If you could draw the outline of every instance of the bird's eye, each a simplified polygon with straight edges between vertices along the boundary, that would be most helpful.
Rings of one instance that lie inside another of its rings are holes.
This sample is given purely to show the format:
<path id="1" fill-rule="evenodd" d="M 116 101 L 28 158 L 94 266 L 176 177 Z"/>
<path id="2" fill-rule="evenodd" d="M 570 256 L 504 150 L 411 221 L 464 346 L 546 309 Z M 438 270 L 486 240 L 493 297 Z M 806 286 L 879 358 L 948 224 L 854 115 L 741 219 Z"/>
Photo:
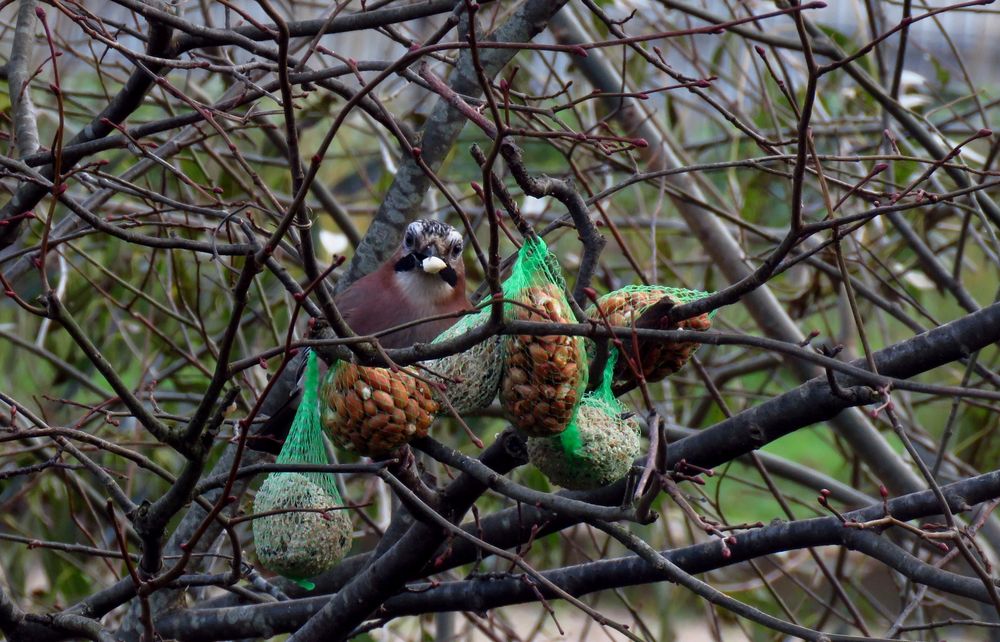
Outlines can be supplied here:
<path id="1" fill-rule="evenodd" d="M 408 247 L 413 245 L 415 238 L 415 234 L 411 231 L 407 231 L 404 240 L 404 244 Z"/>
<path id="2" fill-rule="evenodd" d="M 452 255 L 455 257 L 459 256 L 462 253 L 463 247 L 462 243 L 458 243 L 453 246 L 452 251 Z"/>

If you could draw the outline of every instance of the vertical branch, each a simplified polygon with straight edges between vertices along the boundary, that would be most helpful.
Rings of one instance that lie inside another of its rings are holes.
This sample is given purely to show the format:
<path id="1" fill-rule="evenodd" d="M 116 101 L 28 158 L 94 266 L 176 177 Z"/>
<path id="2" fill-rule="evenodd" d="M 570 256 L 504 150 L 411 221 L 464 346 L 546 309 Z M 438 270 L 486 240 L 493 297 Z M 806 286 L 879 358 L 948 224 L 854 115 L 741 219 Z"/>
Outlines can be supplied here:
<path id="1" fill-rule="evenodd" d="M 18 155 L 22 158 L 36 152 L 39 146 L 36 111 L 32 100 L 29 86 L 30 76 L 28 68 L 32 57 L 35 21 L 36 0 L 20 0 L 11 51 L 8 72 L 8 78 L 13 117 L 13 127 L 17 145 Z"/>
<path id="2" fill-rule="evenodd" d="M 499 300 L 502 296 L 500 280 L 499 231 L 500 223 L 494 200 L 493 165 L 496 159 L 500 146 L 507 135 L 507 128 L 500 115 L 489 79 L 483 66 L 476 36 L 477 25 L 476 16 L 479 5 L 471 0 L 466 0 L 466 4 L 469 23 L 467 34 L 472 62 L 480 88 L 484 95 L 491 114 L 496 134 L 488 154 L 481 166 L 482 175 L 481 196 L 484 205 L 489 226 L 489 239 L 486 271 L 487 283 L 494 302 L 491 308 L 491 322 L 496 324 L 501 321 L 503 307 Z"/>
<path id="3" fill-rule="evenodd" d="M 900 32 L 896 53 L 896 57 L 890 89 L 890 95 L 893 99 L 898 100 L 903 70 L 905 65 L 909 31 L 909 23 L 912 13 L 912 0 L 903 0 L 902 19 L 903 26 Z"/>
<path id="4" fill-rule="evenodd" d="M 278 72 L 284 117 L 287 151 L 294 193 L 299 193 L 305 181 L 305 176 L 300 155 L 295 113 L 293 90 L 289 77 L 289 48 L 290 32 L 286 22 L 267 0 L 258 0 L 262 8 L 275 23 L 278 30 Z M 293 217 L 299 232 L 298 241 L 301 256 L 308 278 L 315 283 L 315 289 L 321 306 L 327 314 L 328 320 L 341 337 L 343 336 L 344 324 L 327 287 L 324 281 L 320 279 L 320 270 L 317 263 L 311 232 L 312 222 L 309 218 L 307 209 L 299 198 L 292 203 L 289 215 Z"/>

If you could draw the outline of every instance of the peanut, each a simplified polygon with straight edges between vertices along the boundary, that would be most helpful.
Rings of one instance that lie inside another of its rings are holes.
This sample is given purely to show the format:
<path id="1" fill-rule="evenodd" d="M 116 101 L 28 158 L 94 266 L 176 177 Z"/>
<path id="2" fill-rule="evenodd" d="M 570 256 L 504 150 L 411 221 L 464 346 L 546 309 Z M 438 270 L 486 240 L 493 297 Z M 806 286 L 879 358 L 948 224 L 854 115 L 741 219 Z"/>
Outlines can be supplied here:
<path id="1" fill-rule="evenodd" d="M 523 384 L 528 382 L 528 376 L 524 369 L 518 368 L 511 368 L 508 375 L 511 381 L 515 384 Z"/>
<path id="2" fill-rule="evenodd" d="M 380 410 L 384 412 L 392 412 L 395 408 L 394 400 L 392 396 L 382 390 L 373 391 L 372 400 L 378 408 Z"/>
<path id="3" fill-rule="evenodd" d="M 343 407 L 348 416 L 355 419 L 360 418 L 363 414 L 362 402 L 359 397 L 353 394 L 349 394 L 339 399 L 340 403 L 335 405 L 335 407 Z"/>
<path id="4" fill-rule="evenodd" d="M 536 365 L 539 364 L 545 363 L 549 360 L 549 355 L 544 346 L 543 346 L 536 342 L 534 342 L 528 345 L 528 351 L 532 360 Z"/>

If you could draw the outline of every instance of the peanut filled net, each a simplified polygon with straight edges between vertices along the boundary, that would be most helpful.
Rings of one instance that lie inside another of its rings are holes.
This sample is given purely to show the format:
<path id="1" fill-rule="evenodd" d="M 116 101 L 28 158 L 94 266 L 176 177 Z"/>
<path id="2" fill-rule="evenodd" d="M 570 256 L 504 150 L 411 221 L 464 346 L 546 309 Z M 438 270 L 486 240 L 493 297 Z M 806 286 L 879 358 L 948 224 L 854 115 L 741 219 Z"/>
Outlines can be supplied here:
<path id="1" fill-rule="evenodd" d="M 615 482 L 626 476 L 640 451 L 641 430 L 639 426 L 612 392 L 612 378 L 618 351 L 612 350 L 604 370 L 601 386 L 583 396 L 574 420 L 566 430 L 556 436 L 528 438 L 527 445 L 529 459 L 551 482 L 572 490 L 585 490 L 599 488 Z"/>
<path id="2" fill-rule="evenodd" d="M 432 397 L 430 386 L 405 370 L 394 371 L 386 368 L 365 367 L 345 362 L 337 362 L 328 372 L 320 391 L 320 398 L 323 404 L 322 425 L 334 443 L 340 447 L 366 456 L 377 457 L 387 455 L 415 438 L 426 436 L 439 405 Z"/>
<path id="3" fill-rule="evenodd" d="M 586 317 L 602 324 L 602 314 L 613 327 L 630 327 L 650 308 L 665 299 L 677 306 L 709 296 L 709 292 L 654 285 L 630 285 L 598 298 L 596 304 L 585 309 Z M 673 343 L 644 340 L 639 341 L 640 350 L 636 354 L 629 339 L 624 339 L 626 355 L 640 367 L 647 382 L 658 381 L 680 370 L 701 344 L 694 342 Z M 711 328 L 712 311 L 672 324 L 649 326 L 659 329 L 678 329 L 703 331 Z M 635 385 L 635 375 L 621 358 L 615 373 L 615 384 Z M 592 354 L 594 343 L 588 341 L 588 349 Z"/>
<path id="4" fill-rule="evenodd" d="M 560 433 L 570 424 L 587 384 L 585 345 L 581 337 L 558 335 L 521 335 L 508 335 L 505 347 L 505 366 L 501 383 L 500 398 L 504 407 L 513 417 L 515 425 L 529 436 L 547 436 Z M 519 253 L 510 276 L 503 284 L 504 295 L 507 300 L 506 317 L 511 320 L 557 323 L 576 323 L 564 292 L 565 285 L 558 262 L 541 239 L 533 236 L 527 238 Z"/>
<path id="5" fill-rule="evenodd" d="M 254 513 L 274 513 L 252 520 L 252 530 L 258 559 L 265 568 L 309 586 L 304 580 L 330 569 L 342 559 L 351 546 L 352 526 L 333 474 L 320 472 L 276 472 L 268 475 L 256 495 L 254 502 Z M 284 444 L 276 460 L 277 464 L 309 464 L 326 465 L 330 463 L 322 441 L 317 394 L 319 376 L 315 353 L 309 352 L 303 396 Z"/>

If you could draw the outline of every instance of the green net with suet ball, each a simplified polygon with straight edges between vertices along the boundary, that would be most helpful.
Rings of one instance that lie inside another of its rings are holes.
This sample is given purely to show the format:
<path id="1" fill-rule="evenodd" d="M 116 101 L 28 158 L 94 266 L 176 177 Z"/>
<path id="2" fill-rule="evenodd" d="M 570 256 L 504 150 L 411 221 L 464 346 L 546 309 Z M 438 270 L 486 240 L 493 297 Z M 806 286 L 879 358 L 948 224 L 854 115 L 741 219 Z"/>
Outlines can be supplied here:
<path id="1" fill-rule="evenodd" d="M 423 363 L 431 380 L 445 387 L 443 391 L 432 387 L 432 394 L 439 404 L 439 414 L 448 415 L 453 410 L 460 415 L 467 412 L 488 407 L 498 393 L 504 361 L 504 336 L 493 335 L 463 352 Z M 492 308 L 488 306 L 477 313 L 464 317 L 435 339 L 433 343 L 439 343 L 459 336 L 488 322 Z"/>
<path id="2" fill-rule="evenodd" d="M 526 440 L 529 459 L 551 482 L 572 490 L 587 490 L 603 487 L 622 479 L 627 475 L 640 451 L 641 431 L 637 422 L 612 392 L 612 379 L 618 350 L 612 349 L 604 369 L 602 382 L 595 390 L 584 395 L 574 419 L 568 428 L 558 435 L 547 437 L 533 437 Z"/>
<path id="3" fill-rule="evenodd" d="M 304 580 L 330 569 L 342 559 L 351 546 L 352 526 L 333 474 L 321 472 L 276 472 L 268 475 L 255 496 L 254 513 L 271 513 L 253 520 L 252 527 L 257 556 L 264 568 L 308 585 Z M 315 353 L 310 352 L 307 363 L 303 395 L 288 435 L 276 460 L 277 464 L 305 464 L 326 465 L 330 463 L 323 443 L 317 392 L 319 376 Z"/>

